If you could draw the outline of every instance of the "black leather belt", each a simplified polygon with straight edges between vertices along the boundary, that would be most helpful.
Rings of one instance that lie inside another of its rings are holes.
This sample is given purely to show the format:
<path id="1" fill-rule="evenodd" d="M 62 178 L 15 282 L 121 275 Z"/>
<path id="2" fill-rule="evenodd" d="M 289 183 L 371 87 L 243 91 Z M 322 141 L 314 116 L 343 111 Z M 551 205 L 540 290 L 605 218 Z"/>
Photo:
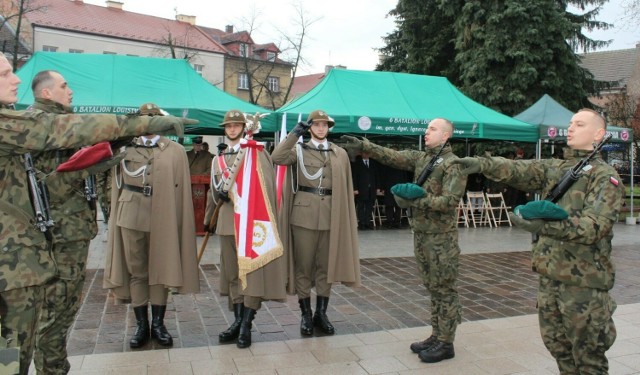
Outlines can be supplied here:
<path id="1" fill-rule="evenodd" d="M 145 196 L 151 196 L 152 194 L 152 186 L 146 185 L 141 187 L 127 184 L 123 184 L 124 188 L 130 191 L 137 192 L 142 194 Z"/>
<path id="2" fill-rule="evenodd" d="M 328 195 L 332 195 L 332 191 L 331 189 L 323 188 L 315 188 L 303 186 L 299 186 L 298 189 L 300 191 L 312 193 L 322 196 Z"/>

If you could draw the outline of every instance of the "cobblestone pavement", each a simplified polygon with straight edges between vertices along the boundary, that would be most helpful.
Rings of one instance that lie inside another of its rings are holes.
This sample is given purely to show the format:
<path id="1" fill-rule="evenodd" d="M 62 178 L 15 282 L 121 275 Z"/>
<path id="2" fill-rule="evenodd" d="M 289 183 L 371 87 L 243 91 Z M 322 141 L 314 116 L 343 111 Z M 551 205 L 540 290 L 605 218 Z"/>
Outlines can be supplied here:
<path id="1" fill-rule="evenodd" d="M 428 311 L 429 297 L 418 276 L 413 257 L 400 257 L 361 259 L 362 288 L 350 289 L 340 285 L 334 286 L 327 314 L 335 325 L 337 335 L 378 331 L 391 329 L 426 326 L 430 319 Z M 529 251 L 470 254 L 461 255 L 459 284 L 464 322 L 503 317 L 516 316 L 535 313 L 535 295 L 537 287 L 537 275 L 530 270 Z M 89 269 L 87 273 L 84 302 L 71 333 L 68 345 L 69 356 L 129 351 L 128 341 L 135 325 L 133 313 L 128 305 L 114 305 L 113 300 L 102 287 L 103 269 Z M 194 295 L 171 295 L 165 322 L 174 337 L 174 347 L 218 346 L 218 333 L 226 329 L 233 318 L 226 299 L 219 296 L 218 269 L 215 264 L 201 265 L 201 293 Z M 286 303 L 267 302 L 257 313 L 252 338 L 254 342 L 276 341 L 300 338 L 299 327 L 300 315 L 296 296 L 289 296 Z M 617 266 L 616 284 L 613 293 L 618 305 L 640 302 L 640 255 L 636 245 L 626 244 L 614 248 L 614 260 Z M 152 350 L 155 344 L 150 343 L 138 350 Z"/>

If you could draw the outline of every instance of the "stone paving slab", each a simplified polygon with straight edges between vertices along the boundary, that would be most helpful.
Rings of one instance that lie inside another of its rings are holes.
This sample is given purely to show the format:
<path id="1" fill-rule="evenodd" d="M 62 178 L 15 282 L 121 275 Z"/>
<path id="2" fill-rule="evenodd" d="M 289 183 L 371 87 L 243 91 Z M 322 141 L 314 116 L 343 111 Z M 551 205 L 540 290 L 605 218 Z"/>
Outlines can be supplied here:
<path id="1" fill-rule="evenodd" d="M 430 320 L 428 309 L 429 297 L 417 274 L 414 257 L 365 258 L 361 260 L 362 287 L 353 289 L 340 285 L 334 286 L 328 310 L 328 314 L 336 329 L 336 335 L 356 334 L 406 328 L 427 326 Z M 538 276 L 530 270 L 529 251 L 498 253 L 462 254 L 460 260 L 459 292 L 463 308 L 463 321 L 471 321 L 534 314 Z M 135 325 L 132 309 L 127 305 L 114 305 L 113 300 L 102 287 L 103 269 L 89 269 L 87 273 L 84 302 L 70 335 L 68 346 L 69 356 L 130 351 L 128 341 Z M 194 295 L 172 295 L 167 309 L 166 324 L 174 339 L 174 348 L 219 346 L 217 334 L 225 329 L 233 319 L 233 314 L 228 308 L 227 297 L 219 297 L 218 268 L 215 264 L 201 265 L 200 285 L 201 293 Z M 300 314 L 296 296 L 289 296 L 286 303 L 266 302 L 256 315 L 252 336 L 253 342 L 275 342 L 302 338 L 299 332 Z M 635 245 L 615 246 L 614 260 L 617 267 L 616 284 L 612 293 L 619 305 L 640 302 L 640 253 Z M 137 351 L 157 349 L 155 343 L 150 343 Z"/>

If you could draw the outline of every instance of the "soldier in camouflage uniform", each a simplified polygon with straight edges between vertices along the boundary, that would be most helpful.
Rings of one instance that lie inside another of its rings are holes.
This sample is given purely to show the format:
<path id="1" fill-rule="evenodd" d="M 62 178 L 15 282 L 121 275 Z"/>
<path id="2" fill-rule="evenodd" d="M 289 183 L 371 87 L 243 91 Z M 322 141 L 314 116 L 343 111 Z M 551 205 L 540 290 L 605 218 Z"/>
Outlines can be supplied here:
<path id="1" fill-rule="evenodd" d="M 610 166 L 598 155 L 582 171 L 579 178 L 556 203 L 570 215 L 567 219 L 554 221 L 526 220 L 510 212 L 511 220 L 518 226 L 539 236 L 532 249 L 532 269 L 540 275 L 537 303 L 541 335 L 545 345 L 556 360 L 561 374 L 608 374 L 608 363 L 605 353 L 615 340 L 616 331 L 612 316 L 616 305 L 609 293 L 614 284 L 615 272 L 611 257 L 612 228 L 617 219 L 624 195 L 624 189 L 614 168 Z M 572 118 L 568 131 L 564 160 L 551 159 L 514 161 L 498 157 L 488 158 L 465 158 L 458 161 L 465 166 L 463 173 L 482 173 L 489 178 L 506 183 L 516 188 L 541 191 L 544 197 L 567 171 L 594 149 L 594 142 L 600 142 L 605 134 L 606 122 L 598 113 L 588 109 L 579 110 Z"/>
<path id="2" fill-rule="evenodd" d="M 39 178 L 47 182 L 51 212 L 56 221 L 51 230 L 55 243 L 52 249 L 52 254 L 57 267 L 56 276 L 45 285 L 45 301 L 38 326 L 34 356 L 35 365 L 39 374 L 66 374 L 71 367 L 67 359 L 66 342 L 67 334 L 81 305 L 81 297 L 85 276 L 85 270 L 90 240 L 97 235 L 96 213 L 85 196 L 85 180 L 89 175 L 88 171 L 55 173 L 56 168 L 59 164 L 68 160 L 75 150 L 57 150 L 38 153 L 34 155 L 34 164 L 39 174 Z M 49 113 L 73 113 L 71 108 L 72 92 L 63 76 L 54 71 L 43 71 L 35 75 L 32 86 L 35 102 L 32 108 Z M 90 168 L 110 169 L 119 159 L 113 158 Z"/>
<path id="3" fill-rule="evenodd" d="M 0 313 L 1 335 L 9 348 L 20 348 L 20 374 L 26 374 L 31 361 L 35 340 L 35 330 L 44 298 L 44 286 L 56 273 L 55 263 L 51 255 L 52 241 L 47 240 L 44 233 L 35 226 L 34 208 L 31 201 L 28 180 L 23 155 L 30 152 L 72 148 L 103 141 L 121 139 L 147 133 L 182 133 L 183 121 L 176 117 L 152 118 L 144 116 L 132 117 L 109 115 L 64 115 L 48 114 L 38 110 L 20 111 L 9 109 L 17 100 L 17 88 L 20 80 L 14 73 L 6 57 L 0 55 L 0 182 L 0 237 Z"/>
<path id="4" fill-rule="evenodd" d="M 459 173 L 459 167 L 450 162 L 456 158 L 447 142 L 453 133 L 453 124 L 445 119 L 434 119 L 429 124 L 424 136 L 426 152 L 409 150 L 397 151 L 376 145 L 365 139 L 361 141 L 353 137 L 342 136 L 348 143 L 348 147 L 355 147 L 370 154 L 371 158 L 394 168 L 413 172 L 415 180 L 432 159 L 437 156 L 435 168 L 421 187 L 427 192 L 425 197 L 412 200 L 405 200 L 396 196 L 399 205 L 412 211 L 409 221 L 414 233 L 414 251 L 421 276 L 431 296 L 431 315 L 432 335 L 425 340 L 411 344 L 410 349 L 419 356 L 422 361 L 431 363 L 455 357 L 453 343 L 457 326 L 461 320 L 461 306 L 456 286 L 460 249 L 458 245 L 457 214 L 457 206 L 465 191 L 466 177 Z"/>

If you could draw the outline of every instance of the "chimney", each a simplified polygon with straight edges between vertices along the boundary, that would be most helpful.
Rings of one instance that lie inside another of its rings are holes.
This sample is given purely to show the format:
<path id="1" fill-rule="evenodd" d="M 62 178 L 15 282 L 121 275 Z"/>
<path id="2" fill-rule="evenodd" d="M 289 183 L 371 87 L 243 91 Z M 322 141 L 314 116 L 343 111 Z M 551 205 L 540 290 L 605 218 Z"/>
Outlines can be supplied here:
<path id="1" fill-rule="evenodd" d="M 107 8 L 117 9 L 119 10 L 123 10 L 123 2 L 109 0 L 106 1 Z M 82 2 L 82 0 L 81 0 L 78 2 Z M 79 0 L 75 0 L 77 1 Z"/>
<path id="2" fill-rule="evenodd" d="M 176 20 L 180 22 L 183 22 L 191 24 L 189 25 L 195 26 L 196 22 L 196 16 L 195 16 L 179 14 L 177 15 L 176 16 Z"/>
<path id="3" fill-rule="evenodd" d="M 225 33 L 230 34 L 231 34 L 235 31 L 232 30 L 234 29 L 233 25 L 226 25 L 225 28 Z"/>

